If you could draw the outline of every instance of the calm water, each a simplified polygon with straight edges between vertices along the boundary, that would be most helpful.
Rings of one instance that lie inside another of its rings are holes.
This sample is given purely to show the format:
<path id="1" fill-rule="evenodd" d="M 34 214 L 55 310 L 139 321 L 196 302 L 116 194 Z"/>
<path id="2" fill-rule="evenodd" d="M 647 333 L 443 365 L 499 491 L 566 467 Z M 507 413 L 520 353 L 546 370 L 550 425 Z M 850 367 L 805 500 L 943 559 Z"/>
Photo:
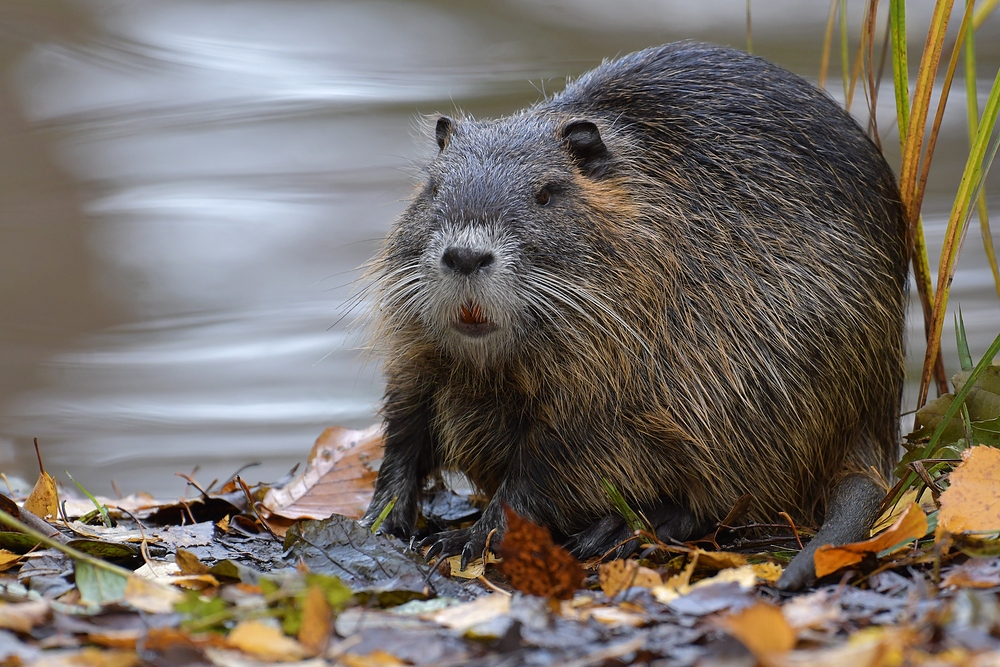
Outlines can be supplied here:
<path id="1" fill-rule="evenodd" d="M 412 174 L 430 146 L 416 137 L 419 115 L 461 109 L 481 117 L 509 112 L 534 101 L 609 56 L 676 39 L 692 38 L 746 46 L 744 0 L 650 1 L 365 2 L 117 0 L 0 0 L 0 458 L 0 469 L 34 478 L 33 436 L 39 438 L 49 470 L 66 470 L 94 492 L 110 493 L 113 479 L 123 493 L 142 490 L 175 495 L 184 485 L 173 473 L 200 467 L 199 480 L 229 475 L 247 461 L 264 463 L 247 477 L 275 478 L 305 456 L 318 433 L 333 422 L 359 427 L 374 421 L 381 389 L 377 360 L 364 360 L 353 314 L 344 312 L 356 277 L 410 193 Z M 754 2 L 754 51 L 810 78 L 817 76 L 827 0 Z M 1000 331 L 1000 310 L 975 227 L 971 230 L 951 302 L 962 306 L 975 355 Z M 965 157 L 964 98 L 952 98 L 924 218 L 934 254 Z M 980 88 L 986 90 L 1000 61 L 1000 22 L 994 17 L 980 30 Z M 911 53 L 918 52 L 931 3 L 910 3 Z M 897 145 L 888 83 L 879 109 L 888 147 Z M 1000 212 L 1000 181 L 995 173 L 987 187 L 992 209 Z M 911 335 L 912 366 L 922 358 L 921 335 Z M 832 93 L 841 96 L 839 72 L 832 72 Z"/>

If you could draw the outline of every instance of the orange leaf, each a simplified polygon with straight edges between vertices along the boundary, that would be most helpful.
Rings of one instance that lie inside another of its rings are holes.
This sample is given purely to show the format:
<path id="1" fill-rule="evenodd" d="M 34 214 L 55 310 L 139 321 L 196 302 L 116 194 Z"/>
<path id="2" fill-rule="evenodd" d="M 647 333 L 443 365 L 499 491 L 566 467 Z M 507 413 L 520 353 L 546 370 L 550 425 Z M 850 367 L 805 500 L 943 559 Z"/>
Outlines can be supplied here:
<path id="1" fill-rule="evenodd" d="M 741 642 L 761 663 L 770 664 L 775 656 L 786 653 L 796 645 L 796 633 L 787 622 L 780 609 L 773 605 L 761 602 L 720 620 L 722 627 Z"/>
<path id="2" fill-rule="evenodd" d="M 911 503 L 893 525 L 881 533 L 870 539 L 840 546 L 822 545 L 815 551 L 814 560 L 817 577 L 821 577 L 843 568 L 859 564 L 868 554 L 875 554 L 907 540 L 918 539 L 926 535 L 928 529 L 926 516 L 917 503 Z"/>
<path id="3" fill-rule="evenodd" d="M 31 492 L 24 503 L 24 509 L 42 518 L 58 516 L 58 492 L 55 480 L 47 473 L 42 470 Z"/>
<path id="4" fill-rule="evenodd" d="M 941 508 L 938 517 L 937 535 L 970 531 L 988 531 L 1000 529 L 1000 496 L 996 491 L 1000 482 L 1000 449 L 982 445 L 963 451 L 963 461 L 949 476 L 950 486 L 939 498 Z"/>
<path id="5" fill-rule="evenodd" d="M 331 637 L 333 617 L 332 610 L 322 588 L 314 585 L 308 589 L 302 608 L 302 620 L 297 639 L 306 651 L 307 655 L 314 656 L 321 654 L 326 648 Z"/>
<path id="6" fill-rule="evenodd" d="M 584 573 L 579 563 L 568 551 L 553 542 L 548 528 L 537 525 L 521 517 L 508 507 L 504 507 L 508 527 L 497 550 L 503 559 L 498 568 L 513 587 L 528 594 L 559 599 L 570 599 L 583 582 Z"/>
<path id="7" fill-rule="evenodd" d="M 624 590 L 633 586 L 647 588 L 663 585 L 662 577 L 654 570 L 640 566 L 637 561 L 620 559 L 599 565 L 598 573 L 600 585 L 604 593 L 609 597 L 613 597 Z"/>
<path id="8" fill-rule="evenodd" d="M 335 513 L 354 518 L 360 518 L 370 502 L 377 473 L 377 464 L 381 459 L 384 446 L 384 434 L 381 424 L 362 430 L 350 430 L 338 426 L 327 428 L 315 442 L 305 469 L 284 487 L 270 489 L 265 496 L 262 504 L 269 513 L 290 519 L 324 519 Z"/>

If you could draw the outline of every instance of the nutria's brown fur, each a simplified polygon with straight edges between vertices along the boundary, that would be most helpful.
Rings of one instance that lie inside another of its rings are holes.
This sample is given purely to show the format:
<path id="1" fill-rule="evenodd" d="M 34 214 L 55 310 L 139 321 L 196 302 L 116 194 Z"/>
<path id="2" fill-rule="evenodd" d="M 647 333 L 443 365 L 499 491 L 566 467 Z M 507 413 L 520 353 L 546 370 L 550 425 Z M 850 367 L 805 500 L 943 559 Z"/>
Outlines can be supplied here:
<path id="1" fill-rule="evenodd" d="M 427 168 L 426 182 L 393 229 L 374 265 L 378 309 L 375 342 L 385 353 L 387 445 L 367 523 L 397 498 L 383 528 L 402 537 L 412 534 L 422 482 L 434 469 L 459 469 L 493 499 L 476 526 L 432 537 L 433 552 L 477 554 L 491 529 L 502 528 L 501 502 L 550 529 L 581 555 L 595 555 L 630 533 L 603 490 L 606 478 L 666 536 L 685 539 L 722 518 L 741 494 L 753 494 L 753 518 L 772 520 L 783 510 L 804 525 L 827 521 L 818 541 L 857 539 L 867 530 L 880 494 L 870 475 L 888 476 L 896 459 L 907 263 L 903 216 L 892 171 L 855 122 L 826 95 L 783 69 L 736 50 L 682 42 L 646 50 L 599 66 L 550 99 L 509 117 L 486 121 L 440 118 L 435 129 L 440 152 Z M 783 585 L 797 588 L 813 577 L 807 556 Z"/>

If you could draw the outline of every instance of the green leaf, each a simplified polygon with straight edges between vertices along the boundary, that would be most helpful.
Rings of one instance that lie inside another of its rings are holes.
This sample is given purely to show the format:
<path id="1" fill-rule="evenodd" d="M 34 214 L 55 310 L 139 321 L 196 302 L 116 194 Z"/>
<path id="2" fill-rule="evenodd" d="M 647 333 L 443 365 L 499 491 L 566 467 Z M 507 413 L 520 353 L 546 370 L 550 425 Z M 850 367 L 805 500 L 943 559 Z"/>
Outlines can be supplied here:
<path id="1" fill-rule="evenodd" d="M 89 562 L 78 560 L 74 560 L 75 579 L 76 585 L 80 592 L 82 601 L 86 603 L 104 605 L 124 599 L 127 577 L 119 573 L 96 567 Z"/>
<path id="2" fill-rule="evenodd" d="M 38 545 L 39 541 L 32 536 L 17 532 L 9 531 L 0 531 L 0 548 L 9 550 L 9 551 L 20 554 L 26 553 Z"/>
<path id="3" fill-rule="evenodd" d="M 996 447 L 1000 447 L 1000 416 L 991 420 L 978 421 L 971 424 L 971 432 L 974 445 L 986 445 Z"/>
<path id="4" fill-rule="evenodd" d="M 971 371 L 974 365 L 968 344 L 960 307 L 955 319 L 956 341 L 960 365 L 963 371 Z"/>
<path id="5" fill-rule="evenodd" d="M 91 539 L 75 539 L 67 542 L 67 546 L 74 548 L 83 553 L 104 559 L 123 559 L 132 558 L 141 555 L 141 551 L 138 545 L 127 543 L 122 543 Z"/>

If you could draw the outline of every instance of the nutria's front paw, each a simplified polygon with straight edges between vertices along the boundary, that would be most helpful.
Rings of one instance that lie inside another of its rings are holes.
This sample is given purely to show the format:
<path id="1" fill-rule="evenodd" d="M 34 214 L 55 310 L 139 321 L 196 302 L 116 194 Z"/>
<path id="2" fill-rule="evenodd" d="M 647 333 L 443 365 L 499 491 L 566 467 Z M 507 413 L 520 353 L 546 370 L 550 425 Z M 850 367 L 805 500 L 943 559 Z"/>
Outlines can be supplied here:
<path id="1" fill-rule="evenodd" d="M 480 529 L 478 523 L 469 528 L 442 532 L 430 536 L 421 541 L 419 545 L 421 548 L 430 547 L 424 557 L 429 561 L 438 556 L 445 558 L 461 553 L 461 569 L 465 569 L 469 563 L 481 557 L 486 548 L 489 531 Z M 491 550 L 494 548 L 498 539 L 495 535 L 491 544 Z"/>
<path id="2" fill-rule="evenodd" d="M 386 517 L 375 532 L 380 535 L 392 535 L 399 538 L 404 541 L 408 541 L 413 534 L 413 522 L 409 520 L 405 517 L 405 513 L 397 511 L 398 507 L 394 507 Z M 377 508 L 373 505 L 358 522 L 369 529 L 376 521 L 384 508 Z"/>

